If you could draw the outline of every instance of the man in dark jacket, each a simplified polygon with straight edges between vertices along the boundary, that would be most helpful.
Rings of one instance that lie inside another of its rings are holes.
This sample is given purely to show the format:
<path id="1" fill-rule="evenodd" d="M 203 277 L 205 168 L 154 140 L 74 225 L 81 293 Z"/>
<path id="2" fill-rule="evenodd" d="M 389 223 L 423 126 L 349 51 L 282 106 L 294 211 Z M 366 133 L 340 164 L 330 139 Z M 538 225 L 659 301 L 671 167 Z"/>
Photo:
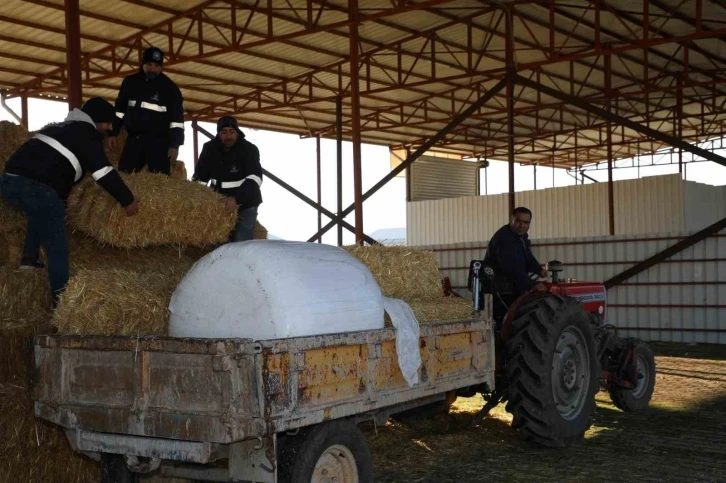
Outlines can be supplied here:
<path id="1" fill-rule="evenodd" d="M 230 236 L 231 241 L 244 241 L 252 239 L 256 220 L 258 207 L 262 202 L 260 187 L 262 183 L 262 171 L 257 147 L 246 140 L 235 118 L 226 115 L 217 121 L 217 136 L 204 145 L 192 179 L 205 184 L 210 182 L 213 190 L 226 196 L 224 201 L 229 212 L 237 212 L 238 216 L 234 232 Z"/>
<path id="2" fill-rule="evenodd" d="M 73 109 L 63 123 L 46 127 L 25 143 L 7 160 L 4 174 L 0 175 L 0 196 L 7 202 L 23 210 L 27 217 L 27 227 L 21 269 L 44 268 L 38 259 L 41 244 L 45 249 L 48 259 L 48 270 L 54 307 L 69 278 L 69 253 L 65 222 L 66 209 L 65 203 L 72 188 L 87 173 L 121 204 L 127 216 L 132 216 L 138 212 L 138 203 L 117 172 L 110 165 L 103 151 L 104 134 L 110 132 L 115 116 L 113 106 L 102 98 L 92 98 L 85 103 L 81 110 Z"/>
<path id="3" fill-rule="evenodd" d="M 528 232 L 533 214 L 528 208 L 518 207 L 513 212 L 509 223 L 498 230 L 490 240 L 484 260 L 484 265 L 492 267 L 498 279 L 502 284 L 510 286 L 509 303 L 524 293 L 533 290 L 539 292 L 546 292 L 547 288 L 544 284 L 536 282 L 529 277 L 530 273 L 537 274 L 543 278 L 547 276 L 547 271 L 543 269 L 532 253 Z"/>
<path id="4" fill-rule="evenodd" d="M 115 105 L 118 119 L 113 134 L 114 138 L 123 124 L 129 134 L 119 164 L 119 170 L 123 172 L 138 172 L 148 165 L 149 172 L 170 174 L 172 162 L 176 160 L 179 148 L 184 142 L 183 98 L 179 89 L 174 82 L 162 72 L 163 52 L 154 46 L 143 51 L 143 62 L 140 71 L 125 78 L 121 86 Z M 113 137 L 112 144 L 116 142 Z"/>

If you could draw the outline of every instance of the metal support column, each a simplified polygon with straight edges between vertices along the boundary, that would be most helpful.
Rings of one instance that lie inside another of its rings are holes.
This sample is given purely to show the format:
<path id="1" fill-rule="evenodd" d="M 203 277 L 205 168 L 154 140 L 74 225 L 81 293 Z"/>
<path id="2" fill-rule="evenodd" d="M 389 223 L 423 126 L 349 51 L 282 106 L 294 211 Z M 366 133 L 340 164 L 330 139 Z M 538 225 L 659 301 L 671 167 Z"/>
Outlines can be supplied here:
<path id="1" fill-rule="evenodd" d="M 198 147 L 199 143 L 198 136 L 198 121 L 196 120 L 192 120 L 193 138 L 193 154 L 194 166 L 198 165 L 199 157 L 199 151 Z"/>
<path id="2" fill-rule="evenodd" d="M 612 153 L 612 125 L 609 119 L 606 123 L 606 140 L 607 152 L 608 174 L 608 204 L 609 226 L 609 234 L 614 237 L 615 233 L 614 202 L 614 197 Z M 606 107 L 608 113 L 611 113 L 611 54 L 604 55 L 604 75 L 605 85 Z"/>
<path id="3" fill-rule="evenodd" d="M 81 59 L 80 36 L 80 21 L 79 0 L 65 0 L 66 45 L 67 61 L 68 104 L 70 109 L 81 107 L 82 103 Z"/>
<path id="4" fill-rule="evenodd" d="M 407 167 L 405 172 L 406 186 L 406 201 L 411 203 L 412 199 L 412 171 L 411 166 Z M 410 148 L 406 148 L 406 159 L 410 158 Z"/>
<path id="5" fill-rule="evenodd" d="M 504 89 L 507 83 L 507 79 L 502 79 L 475 102 L 462 112 L 435 135 L 418 148 L 402 163 L 392 170 L 372 187 L 363 194 L 362 201 L 365 201 L 398 175 L 419 158 L 423 154 L 437 143 L 443 139 L 465 120 L 469 118 L 473 113 L 477 111 L 496 95 Z M 335 225 L 337 221 L 333 220 L 327 224 L 318 232 L 308 239 L 309 242 L 315 241 L 321 236 Z M 350 205 L 340 213 L 340 217 L 345 217 L 353 211 L 355 205 Z"/>
<path id="6" fill-rule="evenodd" d="M 321 174 L 321 141 L 319 133 L 316 137 L 316 151 L 317 163 L 316 167 L 317 187 L 317 201 L 318 205 L 322 206 Z M 318 230 L 322 229 L 322 212 L 318 209 L 317 214 Z M 322 237 L 317 241 L 322 244 Z"/>
<path id="7" fill-rule="evenodd" d="M 507 128 L 508 150 L 509 193 L 509 215 L 513 214 L 515 207 L 515 195 L 514 164 L 515 160 L 514 137 L 514 81 L 513 76 L 515 72 L 514 60 L 513 31 L 513 16 L 512 7 L 507 4 L 506 11 L 506 30 L 505 49 L 507 69 L 508 73 L 507 78 L 506 94 L 507 108 Z"/>
<path id="8" fill-rule="evenodd" d="M 28 100 L 27 96 L 21 96 L 21 124 L 26 130 L 29 129 L 28 106 Z"/>
<path id="9" fill-rule="evenodd" d="M 342 116 L 342 99 L 339 94 L 336 98 L 336 146 L 337 178 L 337 215 L 342 219 L 343 206 L 342 189 L 342 131 L 343 127 Z M 343 228 L 342 224 L 338 224 L 337 245 L 342 247 L 343 243 Z"/>
<path id="10" fill-rule="evenodd" d="M 351 225 L 344 220 L 303 194 L 292 186 L 264 168 L 262 170 L 264 176 L 268 178 L 313 208 L 321 212 L 332 220 L 329 225 L 330 226 L 340 223 L 348 230 L 352 233 L 355 233 L 355 227 Z M 215 139 L 213 135 L 199 125 L 198 127 L 199 132 L 211 139 Z M 376 240 L 369 236 L 364 234 L 364 240 L 372 245 L 379 244 Z M 354 207 L 351 205 L 345 215 L 349 214 Z"/>
<path id="11" fill-rule="evenodd" d="M 681 140 L 683 139 L 683 128 L 682 124 L 683 112 L 683 77 L 679 76 L 677 80 L 676 103 L 676 123 L 675 125 L 677 134 L 676 137 Z M 683 175 L 683 150 L 678 147 L 678 158 L 679 174 Z"/>
<path id="12" fill-rule="evenodd" d="M 353 165 L 354 193 L 356 240 L 356 244 L 363 244 L 363 201 L 361 159 L 361 132 L 359 78 L 359 41 L 357 20 L 358 16 L 358 0 L 349 0 L 349 19 L 351 23 L 349 30 L 351 109 L 351 122 L 353 149 Z"/>
<path id="13" fill-rule="evenodd" d="M 537 189 L 537 164 L 535 163 L 533 163 L 533 169 L 534 187 L 535 192 Z"/>

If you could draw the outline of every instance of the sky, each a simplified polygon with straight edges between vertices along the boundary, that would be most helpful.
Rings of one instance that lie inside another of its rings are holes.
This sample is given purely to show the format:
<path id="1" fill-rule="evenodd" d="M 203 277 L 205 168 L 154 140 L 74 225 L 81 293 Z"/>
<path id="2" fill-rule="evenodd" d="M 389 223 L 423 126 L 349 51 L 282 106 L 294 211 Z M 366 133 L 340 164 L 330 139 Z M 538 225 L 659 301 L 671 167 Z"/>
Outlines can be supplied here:
<path id="1" fill-rule="evenodd" d="M 316 200 L 316 143 L 314 139 L 303 139 L 295 135 L 248 129 L 242 126 L 245 137 L 259 148 L 262 166 L 270 172 L 312 199 Z M 263 202 L 259 210 L 258 219 L 272 235 L 289 240 L 306 240 L 317 231 L 317 215 L 315 210 L 268 178 L 262 184 Z M 404 228 L 406 224 L 406 183 L 404 177 L 396 177 L 364 203 L 364 231 L 369 234 L 385 229 Z M 364 193 L 390 171 L 390 155 L 387 147 L 363 144 L 362 149 L 362 182 Z M 331 211 L 336 211 L 336 141 L 321 139 L 322 186 L 322 205 Z M 29 129 L 36 130 L 49 123 L 63 120 L 69 111 L 66 103 L 42 99 L 29 99 Z M 700 162 L 687 166 L 685 179 L 715 185 L 726 185 L 726 168 L 711 162 Z M 482 176 L 481 194 L 498 194 L 508 191 L 508 168 L 505 162 L 491 161 L 491 165 Z M 574 185 L 575 181 L 566 171 L 539 166 L 537 170 L 537 189 Z M 343 195 L 344 209 L 353 201 L 352 144 L 343 142 Z M 532 167 L 515 165 L 515 191 L 534 190 L 534 172 Z M 186 142 L 180 149 L 179 159 L 185 162 L 190 177 L 193 172 L 193 143 L 191 123 L 185 124 Z M 678 173 L 677 165 L 640 168 L 640 177 Z M 638 169 L 631 168 L 614 170 L 614 180 L 638 178 Z M 323 242 L 337 245 L 337 233 L 334 227 L 323 238 Z M 607 171 L 591 172 L 587 174 L 598 181 L 607 181 Z M 16 113 L 20 112 L 20 99 L 11 99 L 6 102 Z M 0 120 L 15 121 L 5 109 L 0 108 Z M 353 234 L 344 229 L 344 244 L 354 243 Z M 215 124 L 199 123 L 207 132 L 216 133 Z M 200 150 L 207 137 L 199 134 Z M 667 163 L 666 157 L 656 156 L 656 162 Z M 354 224 L 354 213 L 345 219 Z M 323 226 L 328 222 L 323 216 Z M 683 159 L 691 159 L 687 153 Z"/>

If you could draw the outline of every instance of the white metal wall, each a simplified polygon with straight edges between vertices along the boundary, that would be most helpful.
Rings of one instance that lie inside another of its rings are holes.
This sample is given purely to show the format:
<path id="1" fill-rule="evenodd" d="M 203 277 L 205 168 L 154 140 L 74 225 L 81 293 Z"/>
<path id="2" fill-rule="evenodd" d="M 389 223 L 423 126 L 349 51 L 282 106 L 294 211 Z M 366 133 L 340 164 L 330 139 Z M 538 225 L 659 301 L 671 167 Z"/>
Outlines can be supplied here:
<path id="1" fill-rule="evenodd" d="M 683 181 L 678 174 L 614 182 L 616 235 L 658 233 L 699 229 L 719 219 L 713 210 L 705 210 L 712 202 L 714 196 L 719 196 L 721 209 L 726 210 L 726 188 L 706 186 Z M 488 240 L 497 229 L 508 221 L 508 194 L 487 196 L 467 197 L 407 203 L 407 241 L 409 245 L 445 244 Z M 531 235 L 533 239 L 609 235 L 607 183 L 591 184 L 516 193 L 516 203 L 531 208 L 534 213 Z"/>
<path id="2" fill-rule="evenodd" d="M 608 292 L 608 322 L 617 326 L 622 334 L 654 341 L 712 343 L 726 344 L 726 230 L 631 279 Z M 584 281 L 604 281 L 675 243 L 691 233 L 680 232 L 667 234 L 631 236 L 546 239 L 534 241 L 533 250 L 541 264 L 554 258 L 566 263 L 564 276 Z M 464 296 L 469 296 L 466 286 L 469 260 L 483 258 L 486 248 L 486 241 L 421 247 L 435 250 L 443 276 L 450 277 L 453 286 Z M 699 329 L 716 330 L 709 333 Z"/>
<path id="3" fill-rule="evenodd" d="M 685 185 L 685 210 L 686 216 L 685 225 L 685 229 L 689 231 L 697 231 L 713 223 L 726 217 L 726 186 L 712 186 L 688 181 Z"/>

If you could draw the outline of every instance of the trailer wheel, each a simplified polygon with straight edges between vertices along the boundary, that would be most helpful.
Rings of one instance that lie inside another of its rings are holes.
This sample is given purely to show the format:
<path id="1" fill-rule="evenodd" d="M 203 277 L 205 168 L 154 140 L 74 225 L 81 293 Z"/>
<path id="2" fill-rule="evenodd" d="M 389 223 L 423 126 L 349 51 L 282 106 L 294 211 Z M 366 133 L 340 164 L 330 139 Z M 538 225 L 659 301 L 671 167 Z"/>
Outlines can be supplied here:
<path id="1" fill-rule="evenodd" d="M 339 420 L 317 425 L 304 434 L 286 437 L 281 449 L 279 482 L 287 483 L 373 483 L 372 462 L 370 452 L 364 436 L 355 424 L 346 420 Z"/>
<path id="2" fill-rule="evenodd" d="M 654 390 L 656 371 L 654 355 L 649 345 L 642 341 L 638 341 L 634 347 L 634 351 L 636 360 L 638 377 L 638 383 L 634 389 L 627 389 L 619 387 L 612 387 L 609 392 L 611 399 L 615 406 L 624 411 L 629 412 L 636 412 L 645 409 L 649 404 Z"/>
<path id="3" fill-rule="evenodd" d="M 506 410 L 513 415 L 513 426 L 527 439 L 545 446 L 562 447 L 580 440 L 591 424 L 591 416 L 595 407 L 595 396 L 599 386 L 599 366 L 594 338 L 591 325 L 581 305 L 573 298 L 549 294 L 544 296 L 536 296 L 522 305 L 513 319 L 510 336 L 505 344 Z"/>
<path id="4" fill-rule="evenodd" d="M 138 480 L 137 475 L 131 472 L 126 465 L 122 455 L 103 453 L 101 456 L 101 468 L 100 483 L 137 483 Z"/>

